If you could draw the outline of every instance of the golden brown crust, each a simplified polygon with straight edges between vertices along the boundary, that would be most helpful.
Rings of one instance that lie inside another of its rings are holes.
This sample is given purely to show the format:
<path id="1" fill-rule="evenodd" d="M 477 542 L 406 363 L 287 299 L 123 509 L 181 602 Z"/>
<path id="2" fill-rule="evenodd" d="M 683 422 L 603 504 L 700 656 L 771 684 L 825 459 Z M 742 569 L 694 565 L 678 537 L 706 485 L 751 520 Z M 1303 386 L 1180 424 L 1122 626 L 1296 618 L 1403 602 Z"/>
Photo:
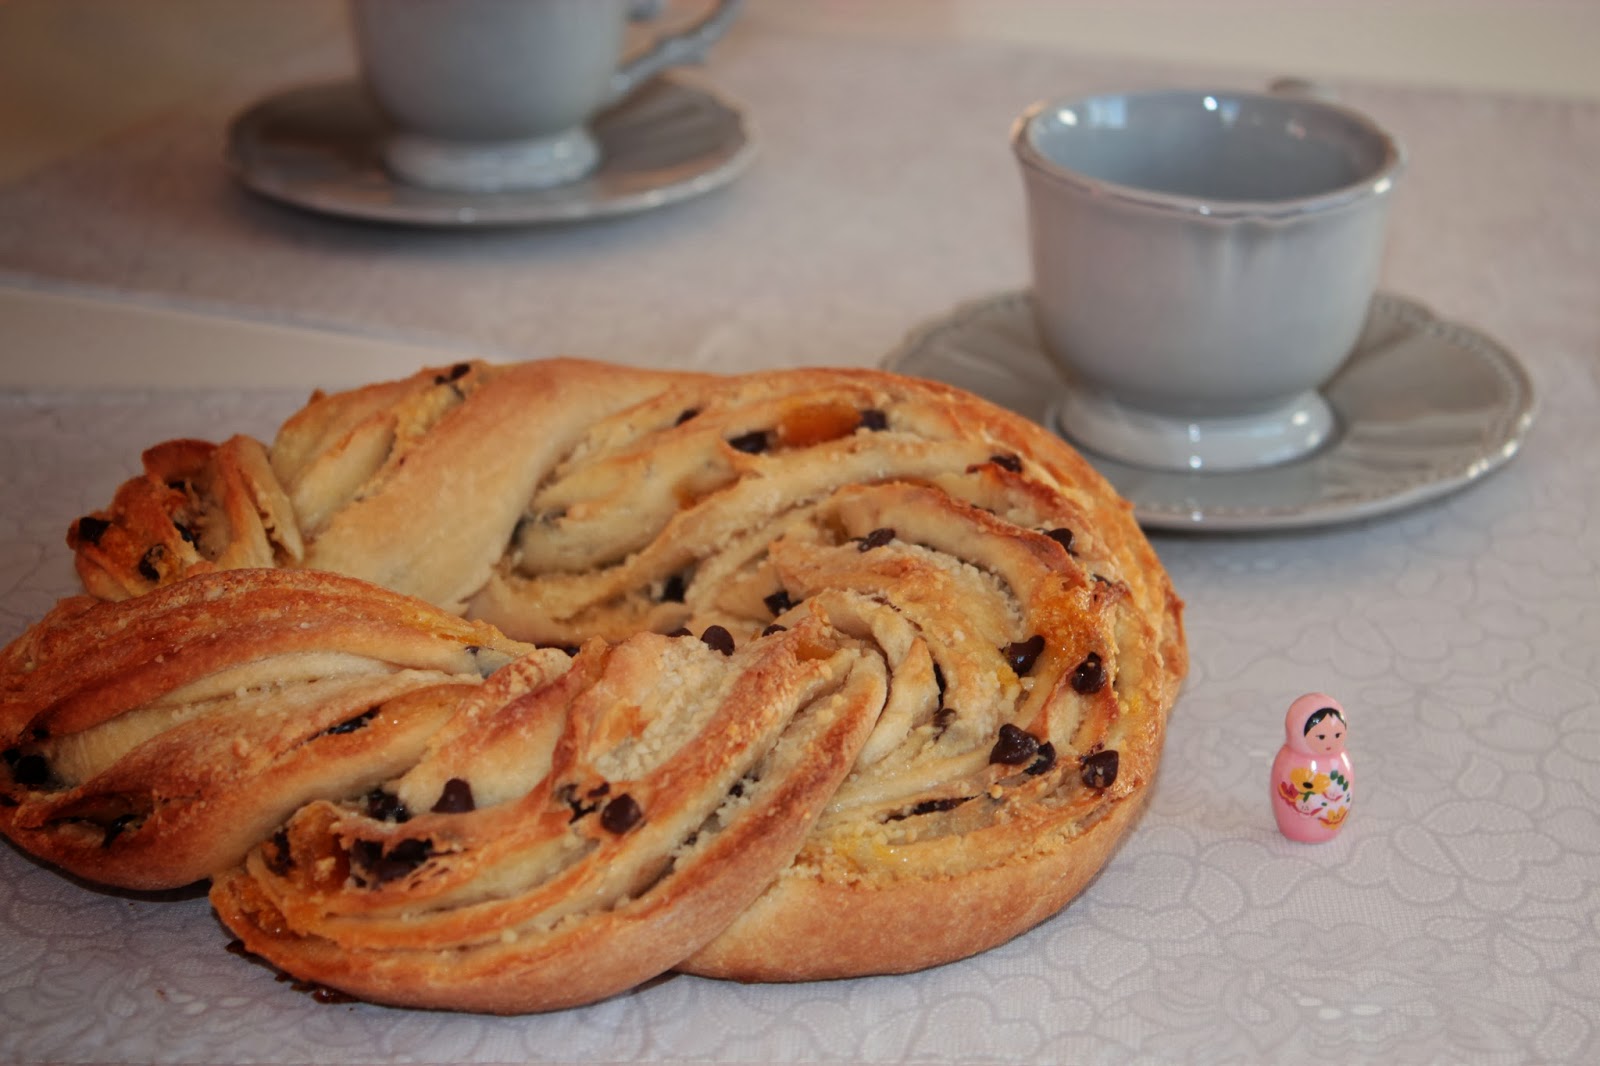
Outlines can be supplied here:
<path id="1" fill-rule="evenodd" d="M 292 505 L 273 479 L 264 447 L 252 438 L 237 436 L 219 445 L 193 440 L 172 440 L 150 448 L 142 455 L 145 474 L 122 485 L 109 508 L 74 520 L 67 535 L 81 580 L 90 593 L 101 599 L 124 599 L 192 574 L 231 569 L 298 563 L 304 554 Z"/>
<path id="2" fill-rule="evenodd" d="M 442 771 L 425 759 L 413 773 L 467 783 L 462 794 L 500 796 L 499 803 L 459 812 L 415 816 L 402 826 L 388 826 L 347 805 L 311 806 L 291 821 L 284 836 L 217 879 L 212 896 L 219 914 L 251 950 L 288 970 L 378 1002 L 508 1013 L 555 1009 L 614 995 L 667 969 L 717 934 L 797 851 L 808 828 L 853 762 L 882 698 L 882 666 L 812 622 L 727 657 L 696 640 L 642 635 L 611 649 L 591 643 L 561 679 L 522 678 L 516 663 L 488 682 L 472 745 L 436 755 L 450 764 Z M 696 690 L 695 713 L 682 712 L 679 687 Z M 523 729 L 495 731 L 492 718 L 514 715 Z M 532 762 L 542 770 L 519 781 L 509 768 Z M 524 731 L 543 734 L 539 751 L 518 743 Z M 511 763 L 495 757 L 507 743 L 525 756 Z"/>
<path id="3" fill-rule="evenodd" d="M 744 981 L 798 981 L 840 978 L 872 973 L 906 973 L 962 959 L 1003 943 L 1057 913 L 1097 875 L 1141 809 L 1147 792 L 1141 792 L 1069 838 L 1062 837 L 1051 852 L 1020 863 L 987 867 L 941 881 L 879 885 L 833 882 L 801 876 L 784 876 L 728 926 L 723 934 L 677 967 L 683 972 Z"/>
<path id="4" fill-rule="evenodd" d="M 5 653 L 1 720 L 14 808 L 0 810 L 0 830 L 85 876 L 143 885 L 217 861 L 216 853 L 175 863 L 131 845 L 195 832 L 179 820 L 126 822 L 104 851 L 60 843 L 86 830 L 61 812 L 69 789 L 17 782 L 55 764 L 73 734 L 122 736 L 101 776 L 167 796 L 150 753 L 189 747 L 226 762 L 212 731 L 189 737 L 180 714 L 152 741 L 150 706 L 195 703 L 190 675 L 244 632 L 262 654 L 396 655 L 463 609 L 497 649 L 587 645 L 579 657 L 533 650 L 482 685 L 449 671 L 380 705 L 425 706 L 409 730 L 377 773 L 352 741 L 343 757 L 292 695 L 269 701 L 294 736 L 254 780 L 285 801 L 266 809 L 208 792 L 257 846 L 215 878 L 214 905 L 249 946 L 293 973 L 384 1002 L 495 1011 L 544 1010 L 603 997 L 670 967 L 745 980 L 791 980 L 910 970 L 966 956 L 1014 936 L 1059 910 L 1096 874 L 1133 822 L 1154 780 L 1166 718 L 1186 668 L 1180 601 L 1126 506 L 1080 456 L 1036 425 L 944 385 L 865 370 L 789 370 L 732 377 L 640 371 L 563 359 L 504 367 L 466 363 L 311 401 L 265 453 L 244 443 L 160 445 L 108 511 L 78 522 L 71 536 L 88 589 L 125 607 L 69 601 Z M 258 624 L 286 598 L 276 580 L 335 580 L 316 571 L 345 573 L 349 603 L 381 602 L 373 620 L 320 608 L 314 632 Z M 112 648 L 100 681 L 110 701 L 62 679 L 61 652 L 79 632 Z M 644 802 L 644 828 L 600 829 L 601 798 L 623 791 Z M 131 637 L 128 651 L 104 633 L 170 627 L 182 670 Z M 292 568 L 236 571 L 249 593 L 212 611 L 194 606 L 237 565 Z M 183 565 L 149 569 L 151 551 Z"/>
<path id="5" fill-rule="evenodd" d="M 132 600 L 96 603 L 81 597 L 65 601 L 0 654 L 0 749 L 7 755 L 0 779 L 0 831 L 31 852 L 88 879 L 140 889 L 168 888 L 196 881 L 238 860 L 301 804 L 317 797 L 358 794 L 413 762 L 432 733 L 482 675 L 532 648 L 418 602 L 340 575 L 290 570 L 239 570 L 201 574 Z"/>

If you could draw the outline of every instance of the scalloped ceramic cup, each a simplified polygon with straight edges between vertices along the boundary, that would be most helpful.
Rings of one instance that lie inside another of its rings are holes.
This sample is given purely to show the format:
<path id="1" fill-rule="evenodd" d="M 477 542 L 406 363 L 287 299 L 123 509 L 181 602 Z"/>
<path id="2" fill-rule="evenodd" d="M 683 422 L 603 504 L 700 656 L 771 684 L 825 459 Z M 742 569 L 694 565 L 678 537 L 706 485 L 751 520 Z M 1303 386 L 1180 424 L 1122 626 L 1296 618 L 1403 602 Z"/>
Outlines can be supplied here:
<path id="1" fill-rule="evenodd" d="M 1011 134 L 1027 193 L 1035 312 L 1046 348 L 1068 379 L 1054 416 L 1062 433 L 1109 458 L 1157 469 L 1240 470 L 1289 461 L 1313 451 L 1336 431 L 1334 416 L 1316 389 L 1334 375 L 1356 343 L 1377 285 L 1390 193 L 1405 164 L 1398 142 L 1366 116 L 1328 101 L 1264 93 L 1156 91 L 1041 102 L 1020 116 Z"/>
<path id="2" fill-rule="evenodd" d="M 384 163 L 397 179 L 410 185 L 461 193 L 480 193 L 553 187 L 581 179 L 598 165 L 599 149 L 586 124 L 595 115 L 669 67 L 699 61 L 732 22 L 744 0 L 718 0 L 692 27 L 659 37 L 647 51 L 624 63 L 627 22 L 654 17 L 663 5 L 657 0 L 350 0 L 352 29 L 364 82 L 374 102 L 393 127 L 383 146 Z"/>

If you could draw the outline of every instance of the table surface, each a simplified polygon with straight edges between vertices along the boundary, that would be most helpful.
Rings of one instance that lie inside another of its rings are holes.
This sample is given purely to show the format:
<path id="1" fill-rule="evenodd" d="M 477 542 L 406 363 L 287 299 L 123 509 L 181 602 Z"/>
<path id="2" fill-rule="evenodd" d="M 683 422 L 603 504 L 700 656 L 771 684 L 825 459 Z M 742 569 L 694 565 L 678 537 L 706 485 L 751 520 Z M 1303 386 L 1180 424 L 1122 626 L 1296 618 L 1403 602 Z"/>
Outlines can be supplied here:
<path id="1" fill-rule="evenodd" d="M 1154 537 L 1187 605 L 1194 669 L 1173 716 L 1162 773 L 1144 821 L 1082 898 L 1042 927 L 984 956 L 917 975 L 790 986 L 738 986 L 679 976 L 586 1009 L 513 1020 L 319 1004 L 230 955 L 203 899 L 159 900 L 94 892 L 0 849 L 0 1061 L 158 1062 L 575 1061 L 1353 1061 L 1594 1062 L 1600 1052 L 1600 402 L 1600 90 L 1585 56 L 1600 32 L 1592 3 L 1445 4 L 917 2 L 756 3 L 696 77 L 748 111 L 761 154 L 738 182 L 691 204 L 596 225 L 427 233 L 327 219 L 262 201 L 236 187 L 219 163 L 222 130 L 244 106 L 282 87 L 349 75 L 338 11 L 325 4 L 153 0 L 137 15 L 76 0 L 24 0 L 0 7 L 0 639 L 10 639 L 76 586 L 62 536 L 72 517 L 103 505 L 149 443 L 177 436 L 270 435 L 313 387 L 349 384 L 476 352 L 504 358 L 572 353 L 629 363 L 719 369 L 876 362 L 912 328 L 968 299 L 1026 285 L 1021 190 L 1004 138 L 1011 118 L 1035 98 L 1108 86 L 1255 85 L 1284 72 L 1320 78 L 1403 137 L 1412 162 L 1395 202 L 1383 285 L 1497 337 L 1523 360 L 1541 396 L 1537 424 L 1515 460 L 1466 492 L 1384 519 L 1289 534 Z M 1285 842 L 1273 828 L 1265 780 L 1288 701 L 1311 688 L 1336 693 L 1350 710 L 1358 805 L 1340 839 L 1314 848 Z M 17 86 L 47 91 L 36 117 L 18 118 Z"/>

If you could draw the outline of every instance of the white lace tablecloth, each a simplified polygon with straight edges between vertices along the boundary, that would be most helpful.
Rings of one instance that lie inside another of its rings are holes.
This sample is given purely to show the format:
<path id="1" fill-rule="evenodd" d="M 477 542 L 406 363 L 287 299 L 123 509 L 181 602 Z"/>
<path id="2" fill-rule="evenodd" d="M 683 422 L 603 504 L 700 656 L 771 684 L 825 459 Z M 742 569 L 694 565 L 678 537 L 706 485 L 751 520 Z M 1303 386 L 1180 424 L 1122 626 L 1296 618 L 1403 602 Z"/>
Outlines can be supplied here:
<path id="1" fill-rule="evenodd" d="M 1509 467 L 1458 496 L 1384 520 L 1291 535 L 1156 538 L 1188 607 L 1194 670 L 1173 717 L 1160 780 L 1143 822 L 1080 900 L 1040 928 L 983 956 L 916 975 L 785 986 L 741 986 L 675 976 L 590 1008 L 541 1017 L 489 1018 L 319 1003 L 231 954 L 203 899 L 157 900 L 92 891 L 0 848 L 0 1061 L 143 1062 L 1146 1062 L 1600 1062 L 1600 336 L 1600 109 L 1579 103 L 1350 86 L 1344 95 L 1392 124 L 1411 146 L 1412 166 L 1396 208 L 1385 284 L 1490 331 L 1523 357 L 1542 395 L 1539 423 Z M 585 228 L 420 234 L 316 218 L 255 200 L 232 186 L 216 162 L 222 127 L 232 113 L 275 84 L 338 73 L 339 48 L 304 57 L 302 69 L 241 72 L 237 84 L 0 189 L 0 274 L 22 285 L 427 340 L 466 351 L 595 357 L 736 370 L 767 365 L 874 362 L 912 326 L 964 299 L 1023 283 L 1020 192 L 1004 140 L 1009 119 L 1036 96 L 1096 87 L 1191 80 L 1178 73 L 1003 46 L 916 45 L 734 35 L 704 74 L 756 116 L 764 154 L 734 187 L 674 210 Z M 0 395 L 0 639 L 9 639 L 76 586 L 62 535 L 73 516 L 104 504 L 147 444 L 175 436 L 269 435 L 305 393 L 151 391 Z M 1266 778 L 1289 700 L 1312 688 L 1336 693 L 1349 709 L 1357 801 L 1345 832 L 1330 845 L 1291 845 L 1272 826 Z"/>

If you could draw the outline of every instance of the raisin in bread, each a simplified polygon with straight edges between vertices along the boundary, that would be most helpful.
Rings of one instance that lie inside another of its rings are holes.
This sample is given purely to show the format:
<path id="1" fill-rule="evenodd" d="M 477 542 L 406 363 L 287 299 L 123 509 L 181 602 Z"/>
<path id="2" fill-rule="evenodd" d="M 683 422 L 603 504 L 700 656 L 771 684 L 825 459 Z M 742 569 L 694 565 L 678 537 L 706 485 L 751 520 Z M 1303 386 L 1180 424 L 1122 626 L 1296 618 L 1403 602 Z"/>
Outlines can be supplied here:
<path id="1" fill-rule="evenodd" d="M 485 676 L 536 649 L 416 600 L 341 575 L 299 570 L 233 570 L 201 574 L 123 602 L 68 598 L 0 653 L 0 735 L 6 787 L 0 794 L 0 830 L 20 846 L 87 879 L 139 889 L 171 888 L 197 881 L 238 860 L 307 801 L 365 793 L 415 763 L 430 738 Z"/>
<path id="2" fill-rule="evenodd" d="M 468 363 L 311 401 L 264 451 L 246 441 L 151 449 L 146 472 L 68 534 L 87 590 L 108 602 L 70 601 L 5 653 L 0 828 L 26 848 L 96 880 L 145 885 L 210 873 L 216 910 L 249 947 L 294 974 L 382 1002 L 496 1011 L 542 1010 L 598 999 L 670 968 L 744 980 L 791 980 L 911 970 L 960 958 L 1004 941 L 1061 909 L 1101 867 L 1147 797 L 1186 660 L 1179 601 L 1127 506 L 1073 450 L 1028 421 L 946 386 L 867 370 L 796 370 L 728 377 L 643 371 L 565 360 L 505 366 Z M 210 703 L 241 664 L 318 651 L 376 661 L 417 688 L 371 698 L 376 714 L 339 733 L 364 696 L 312 714 L 339 675 L 305 667 L 269 691 L 254 673 L 232 697 L 280 723 L 265 764 L 239 755 L 241 831 L 183 866 L 165 841 L 193 828 L 164 812 L 188 786 L 177 754 L 192 744 L 227 768 L 219 739 L 243 711 Z M 253 599 L 292 581 L 333 582 L 340 595 L 413 605 L 389 642 L 454 641 L 455 660 L 422 664 L 384 646 L 358 649 L 264 624 Z M 193 601 L 214 608 L 173 625 L 160 654 L 197 665 L 181 674 L 126 653 L 86 686 L 128 693 L 82 721 L 66 713 L 69 666 L 37 649 L 73 633 L 155 626 L 168 605 Z M 372 730 L 391 704 L 420 707 L 390 741 Z M 239 643 L 238 659 L 200 680 L 206 650 Z M 73 743 L 100 753 L 83 767 L 61 761 Z"/>

